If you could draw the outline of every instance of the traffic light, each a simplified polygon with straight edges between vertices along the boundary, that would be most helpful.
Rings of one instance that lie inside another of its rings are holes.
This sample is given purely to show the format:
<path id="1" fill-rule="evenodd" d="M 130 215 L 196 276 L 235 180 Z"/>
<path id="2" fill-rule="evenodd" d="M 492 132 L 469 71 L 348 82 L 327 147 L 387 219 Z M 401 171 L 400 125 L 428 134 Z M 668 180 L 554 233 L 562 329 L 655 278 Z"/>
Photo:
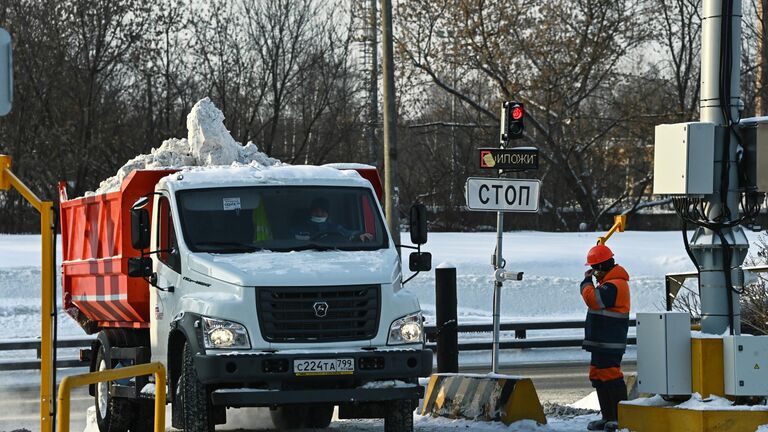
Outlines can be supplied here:
<path id="1" fill-rule="evenodd" d="M 504 144 L 511 140 L 523 138 L 524 124 L 523 120 L 525 115 L 524 105 L 521 103 L 513 101 L 503 102 L 501 117 L 502 119 L 500 139 L 501 143 Z"/>

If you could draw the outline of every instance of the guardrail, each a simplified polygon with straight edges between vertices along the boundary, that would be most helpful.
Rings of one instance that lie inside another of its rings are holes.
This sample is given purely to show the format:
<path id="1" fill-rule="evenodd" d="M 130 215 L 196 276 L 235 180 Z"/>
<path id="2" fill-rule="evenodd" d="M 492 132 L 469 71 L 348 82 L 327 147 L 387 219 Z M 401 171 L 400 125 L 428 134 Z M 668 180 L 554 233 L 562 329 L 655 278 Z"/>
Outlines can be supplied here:
<path id="1" fill-rule="evenodd" d="M 552 337 L 527 339 L 528 331 L 533 330 L 559 330 L 584 328 L 584 320 L 572 321 L 526 322 L 509 322 L 501 324 L 501 332 L 508 332 L 512 331 L 516 334 L 514 340 L 501 340 L 500 349 L 562 348 L 567 347 L 581 347 L 582 338 L 572 338 Z M 0 371 L 40 369 L 40 339 L 35 339 L 0 340 L 0 351 L 36 350 L 37 359 L 17 359 L 0 360 Z M 89 348 L 94 338 L 81 338 L 62 339 L 57 341 L 57 348 Z M 460 341 L 458 345 L 459 351 L 471 351 L 490 350 L 493 342 L 489 341 Z M 494 327 L 490 324 L 459 324 L 458 333 L 492 333 Z M 58 358 L 56 363 L 57 368 L 84 367 L 89 365 L 78 358 Z M 436 349 L 437 327 L 433 326 L 425 326 L 425 330 L 428 348 Z M 631 345 L 636 344 L 636 337 L 629 337 L 627 343 Z M 635 320 L 630 320 L 630 328 L 636 325 Z"/>
<path id="2" fill-rule="evenodd" d="M 41 355 L 40 339 L 12 339 L 10 340 L 0 340 L 0 352 L 9 351 L 35 350 L 37 356 L 33 359 L 14 359 L 0 360 L 0 371 L 31 370 L 36 369 L 40 369 L 41 361 L 40 359 Z M 84 337 L 82 338 L 69 338 L 57 340 L 56 346 L 61 349 L 76 348 L 90 348 L 91 343 L 96 337 Z M 78 357 L 61 358 L 57 355 L 56 368 L 83 367 L 88 366 L 88 363 L 83 361 Z"/>
<path id="3" fill-rule="evenodd" d="M 528 322 L 516 322 L 500 323 L 501 332 L 515 331 L 515 340 L 500 341 L 500 349 L 560 348 L 565 347 L 580 347 L 584 338 L 539 338 L 527 339 L 527 331 L 535 330 L 583 329 L 585 325 L 584 320 L 572 321 Z M 457 328 L 458 333 L 493 333 L 493 324 L 459 324 Z M 486 341 L 469 341 L 459 342 L 458 347 L 459 351 L 476 351 L 492 349 L 492 340 Z M 425 327 L 426 339 L 428 348 L 435 350 L 438 331 L 435 325 Z M 627 343 L 631 345 L 636 344 L 636 337 L 629 337 Z M 630 320 L 630 327 L 636 326 L 636 320 Z"/>

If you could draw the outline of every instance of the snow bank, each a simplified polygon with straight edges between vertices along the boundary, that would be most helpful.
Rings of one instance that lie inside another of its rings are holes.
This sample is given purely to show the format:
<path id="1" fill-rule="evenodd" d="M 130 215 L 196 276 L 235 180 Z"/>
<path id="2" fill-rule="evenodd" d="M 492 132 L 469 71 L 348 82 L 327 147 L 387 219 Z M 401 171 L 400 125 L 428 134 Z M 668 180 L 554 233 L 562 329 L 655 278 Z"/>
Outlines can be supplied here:
<path id="1" fill-rule="evenodd" d="M 417 384 L 408 383 L 398 380 L 386 380 L 382 381 L 372 381 L 367 383 L 360 387 L 364 389 L 378 389 L 401 388 L 406 388 L 415 387 Z"/>
<path id="2" fill-rule="evenodd" d="M 586 409 L 591 410 L 600 411 L 599 398 L 598 400 L 597 392 L 593 391 L 588 395 L 578 401 L 566 406 L 579 409 Z"/>
<path id="3" fill-rule="evenodd" d="M 694 393 L 689 400 L 675 406 L 672 402 L 665 401 L 659 394 L 649 398 L 640 398 L 630 401 L 621 402 L 622 404 L 642 406 L 671 407 L 673 406 L 678 409 L 684 409 L 698 411 L 768 411 L 768 406 L 764 405 L 734 405 L 733 402 L 725 398 L 713 395 L 707 398 L 702 398 L 699 393 Z"/>
<path id="4" fill-rule="evenodd" d="M 153 148 L 150 153 L 137 156 L 130 160 L 117 171 L 116 175 L 101 182 L 99 188 L 94 192 L 86 192 L 86 196 L 110 192 L 118 190 L 124 178 L 134 170 L 139 169 L 183 168 L 185 167 L 247 165 L 262 167 L 282 165 L 281 161 L 269 157 L 260 151 L 254 143 L 249 142 L 244 146 L 233 138 L 224 125 L 224 115 L 207 97 L 196 103 L 187 117 L 188 138 L 172 138 L 163 142 L 159 148 Z"/>

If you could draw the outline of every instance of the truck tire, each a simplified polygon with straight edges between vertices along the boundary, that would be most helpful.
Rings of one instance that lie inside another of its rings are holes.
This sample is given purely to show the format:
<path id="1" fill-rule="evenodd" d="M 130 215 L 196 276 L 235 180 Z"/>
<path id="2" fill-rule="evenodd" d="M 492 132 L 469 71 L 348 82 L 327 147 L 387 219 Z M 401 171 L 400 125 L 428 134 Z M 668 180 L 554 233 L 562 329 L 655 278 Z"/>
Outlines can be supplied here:
<path id="1" fill-rule="evenodd" d="M 413 417 L 414 405 L 411 400 L 395 400 L 397 401 L 392 401 L 387 404 L 387 410 L 384 421 L 385 423 L 385 432 L 413 432 Z"/>
<path id="2" fill-rule="evenodd" d="M 134 411 L 131 401 L 124 399 L 114 398 L 109 395 L 109 382 L 96 383 L 94 395 L 97 421 L 100 432 L 127 432 L 130 426 Z M 113 365 L 107 365 L 105 351 L 109 348 L 100 343 L 97 353 L 95 367 L 97 371 L 101 371 L 111 369 Z"/>
<path id="3" fill-rule="evenodd" d="M 180 379 L 180 389 L 179 393 L 181 406 L 182 415 L 184 423 L 184 431 L 189 432 L 213 432 L 215 428 L 213 410 L 209 395 L 206 388 L 199 380 L 194 365 L 192 349 L 189 343 L 186 342 L 183 349 L 182 369 Z"/>
<path id="4" fill-rule="evenodd" d="M 305 418 L 306 418 L 305 427 L 315 429 L 323 429 L 328 427 L 332 420 L 334 409 L 334 405 L 315 405 L 308 408 L 308 412 Z"/>

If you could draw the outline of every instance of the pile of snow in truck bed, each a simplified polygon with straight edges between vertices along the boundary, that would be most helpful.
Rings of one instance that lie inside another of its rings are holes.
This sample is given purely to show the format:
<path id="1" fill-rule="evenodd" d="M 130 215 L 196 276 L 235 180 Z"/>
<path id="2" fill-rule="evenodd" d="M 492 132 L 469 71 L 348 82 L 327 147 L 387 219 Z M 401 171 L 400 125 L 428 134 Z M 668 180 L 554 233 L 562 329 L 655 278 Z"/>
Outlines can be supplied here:
<path id="1" fill-rule="evenodd" d="M 210 166 L 229 166 L 233 164 L 246 164 L 257 167 L 265 167 L 283 165 L 280 161 L 263 154 L 254 143 L 249 142 L 244 146 L 233 138 L 224 125 L 224 115 L 207 97 L 196 103 L 187 118 L 188 138 L 172 138 L 164 141 L 159 148 L 153 148 L 149 154 L 143 154 L 135 157 L 122 166 L 115 175 L 103 181 L 95 192 L 87 192 L 86 196 L 119 190 L 122 180 L 134 170 Z"/>

